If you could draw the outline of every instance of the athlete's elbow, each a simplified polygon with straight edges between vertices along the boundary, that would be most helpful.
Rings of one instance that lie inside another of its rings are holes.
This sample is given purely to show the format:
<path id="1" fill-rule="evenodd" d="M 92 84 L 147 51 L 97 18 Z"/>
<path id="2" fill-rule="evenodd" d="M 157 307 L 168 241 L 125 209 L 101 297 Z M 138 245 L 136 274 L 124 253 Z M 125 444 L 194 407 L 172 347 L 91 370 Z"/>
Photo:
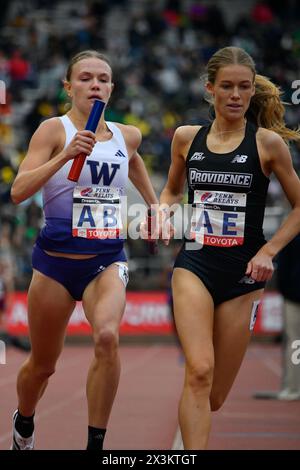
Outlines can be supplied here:
<path id="1" fill-rule="evenodd" d="M 19 202 L 18 198 L 16 194 L 15 188 L 12 185 L 10 193 L 10 195 L 11 200 L 14 204 L 18 204 Z"/>
<path id="2" fill-rule="evenodd" d="M 13 204 L 17 205 L 21 203 L 22 201 L 22 199 L 17 197 L 12 191 L 11 194 L 11 200 Z"/>
<path id="3" fill-rule="evenodd" d="M 11 188 L 10 196 L 13 203 L 17 205 L 24 201 L 25 199 L 21 194 L 19 190 L 18 190 L 14 184 L 13 184 Z"/>

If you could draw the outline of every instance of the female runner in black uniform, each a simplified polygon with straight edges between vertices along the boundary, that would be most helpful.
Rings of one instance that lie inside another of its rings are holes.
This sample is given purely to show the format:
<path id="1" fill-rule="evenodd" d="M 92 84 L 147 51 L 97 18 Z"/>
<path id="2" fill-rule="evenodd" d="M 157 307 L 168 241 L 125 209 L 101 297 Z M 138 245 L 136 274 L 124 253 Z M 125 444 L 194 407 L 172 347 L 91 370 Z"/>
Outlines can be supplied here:
<path id="1" fill-rule="evenodd" d="M 204 449 L 207 445 L 211 420 L 211 412 L 220 408 L 229 392 L 239 369 L 251 335 L 257 308 L 265 284 L 271 277 L 274 269 L 272 259 L 300 230 L 300 182 L 293 168 L 291 157 L 286 142 L 290 140 L 300 140 L 300 133 L 286 128 L 283 119 L 284 109 L 278 88 L 266 78 L 256 74 L 253 60 L 244 50 L 234 47 L 226 47 L 214 54 L 208 64 L 208 78 L 206 87 L 215 110 L 215 118 L 210 126 L 182 126 L 176 130 L 172 144 L 172 159 L 167 183 L 161 194 L 160 205 L 162 227 L 166 228 L 168 208 L 181 200 L 186 177 L 188 182 L 189 202 L 192 206 L 192 213 L 189 236 L 175 262 L 172 284 L 176 325 L 186 360 L 185 381 L 179 407 L 179 421 L 185 449 Z M 271 240 L 265 241 L 262 228 L 269 178 L 272 172 L 276 175 L 292 207 L 290 214 Z"/>

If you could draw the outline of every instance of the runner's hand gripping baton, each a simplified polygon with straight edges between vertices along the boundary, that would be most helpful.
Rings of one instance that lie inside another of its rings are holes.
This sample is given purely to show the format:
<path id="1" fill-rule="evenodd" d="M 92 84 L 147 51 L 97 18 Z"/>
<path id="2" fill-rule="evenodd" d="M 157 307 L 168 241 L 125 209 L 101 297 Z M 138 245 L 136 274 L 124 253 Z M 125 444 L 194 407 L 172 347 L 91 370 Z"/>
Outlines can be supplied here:
<path id="1" fill-rule="evenodd" d="M 95 100 L 88 119 L 85 129 L 94 132 L 96 131 L 102 113 L 106 103 L 100 100 Z M 70 181 L 77 182 L 80 176 L 81 171 L 85 161 L 86 157 L 85 153 L 81 153 L 74 158 L 71 168 L 68 175 L 68 178 Z"/>
<path id="2" fill-rule="evenodd" d="M 156 239 L 151 239 L 151 236 L 154 230 L 155 233 L 156 223 L 156 211 L 150 208 L 147 211 L 147 221 L 148 241 L 149 252 L 152 256 L 153 255 L 157 254 L 158 250 L 158 245 Z"/>

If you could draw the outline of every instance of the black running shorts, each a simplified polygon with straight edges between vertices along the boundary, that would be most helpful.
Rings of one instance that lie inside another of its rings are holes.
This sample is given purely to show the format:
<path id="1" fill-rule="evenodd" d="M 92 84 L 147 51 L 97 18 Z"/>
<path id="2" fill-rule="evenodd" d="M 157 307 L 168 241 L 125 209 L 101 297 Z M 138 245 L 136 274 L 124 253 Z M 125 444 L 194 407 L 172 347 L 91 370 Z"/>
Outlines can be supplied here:
<path id="1" fill-rule="evenodd" d="M 219 248 L 205 246 L 197 250 L 189 250 L 185 248 L 187 244 L 184 244 L 175 261 L 174 268 L 183 268 L 195 274 L 203 283 L 211 294 L 215 305 L 217 305 L 231 299 L 265 287 L 266 282 L 255 282 L 252 278 L 245 275 L 248 261 L 252 258 L 259 248 L 252 250 L 246 249 L 242 247 L 226 248 Z"/>

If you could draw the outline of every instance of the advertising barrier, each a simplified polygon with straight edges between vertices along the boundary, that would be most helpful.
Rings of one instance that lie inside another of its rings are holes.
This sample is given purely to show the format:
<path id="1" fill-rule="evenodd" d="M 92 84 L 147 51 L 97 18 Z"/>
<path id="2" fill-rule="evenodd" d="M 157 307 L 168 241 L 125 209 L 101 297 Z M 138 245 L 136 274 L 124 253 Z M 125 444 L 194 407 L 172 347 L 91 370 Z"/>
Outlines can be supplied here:
<path id="1" fill-rule="evenodd" d="M 121 325 L 120 333 L 124 335 L 172 335 L 174 331 L 172 319 L 167 302 L 167 293 L 158 291 L 149 291 L 137 292 L 129 291 L 127 294 L 127 302 L 125 312 Z M 282 330 L 282 318 L 283 300 L 281 295 L 275 291 L 271 292 L 265 292 L 262 302 L 258 309 L 256 322 L 254 328 L 254 334 L 259 335 L 278 335 Z M 27 294 L 23 292 L 14 292 L 12 296 L 8 313 L 8 332 L 15 335 L 27 335 L 28 331 L 27 316 Z M 89 335 L 91 330 L 89 325 L 84 315 L 81 302 L 77 302 L 76 307 L 70 319 L 67 329 L 67 335 Z"/>

